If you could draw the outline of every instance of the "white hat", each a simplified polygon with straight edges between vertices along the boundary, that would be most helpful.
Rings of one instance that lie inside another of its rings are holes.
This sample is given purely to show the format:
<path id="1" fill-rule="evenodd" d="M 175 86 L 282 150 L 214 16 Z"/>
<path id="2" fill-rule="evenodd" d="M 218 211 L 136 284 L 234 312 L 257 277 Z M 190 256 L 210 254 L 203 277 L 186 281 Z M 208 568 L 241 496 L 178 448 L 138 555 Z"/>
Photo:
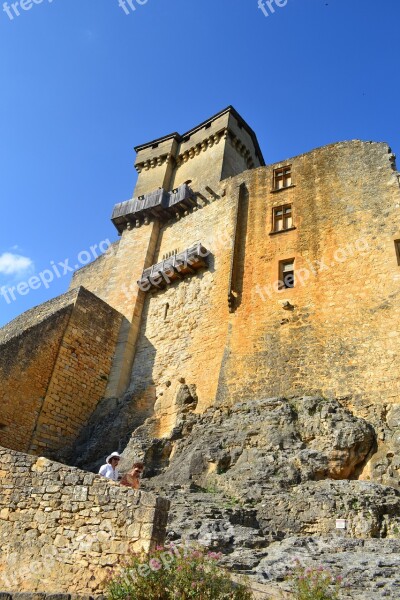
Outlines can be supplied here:
<path id="1" fill-rule="evenodd" d="M 120 454 L 117 452 L 113 452 L 113 453 L 109 455 L 106 459 L 106 461 L 109 465 L 111 459 L 114 458 L 121 458 Z"/>

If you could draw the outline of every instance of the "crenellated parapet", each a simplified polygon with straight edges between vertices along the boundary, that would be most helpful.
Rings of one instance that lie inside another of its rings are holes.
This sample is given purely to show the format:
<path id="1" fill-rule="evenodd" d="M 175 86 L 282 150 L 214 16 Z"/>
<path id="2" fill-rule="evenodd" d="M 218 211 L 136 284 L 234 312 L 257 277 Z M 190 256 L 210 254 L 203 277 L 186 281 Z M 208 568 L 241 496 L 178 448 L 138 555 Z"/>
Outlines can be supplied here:
<path id="1" fill-rule="evenodd" d="M 227 140 L 228 130 L 227 128 L 207 137 L 202 141 L 197 143 L 188 149 L 183 152 L 179 154 L 176 160 L 177 167 L 179 167 L 184 163 L 185 163 L 211 148 L 222 140 Z"/>
<path id="2" fill-rule="evenodd" d="M 146 160 L 140 163 L 136 163 L 135 166 L 136 171 L 140 174 L 143 170 L 148 171 L 157 167 L 160 167 L 166 164 L 174 164 L 175 158 L 170 152 L 166 154 L 162 155 L 152 158 Z"/>
<path id="3" fill-rule="evenodd" d="M 240 137 L 230 130 L 226 130 L 224 134 L 224 139 L 228 139 L 232 147 L 243 157 L 246 162 L 248 170 L 260 165 L 256 165 L 252 155 L 251 149 L 244 143 Z"/>

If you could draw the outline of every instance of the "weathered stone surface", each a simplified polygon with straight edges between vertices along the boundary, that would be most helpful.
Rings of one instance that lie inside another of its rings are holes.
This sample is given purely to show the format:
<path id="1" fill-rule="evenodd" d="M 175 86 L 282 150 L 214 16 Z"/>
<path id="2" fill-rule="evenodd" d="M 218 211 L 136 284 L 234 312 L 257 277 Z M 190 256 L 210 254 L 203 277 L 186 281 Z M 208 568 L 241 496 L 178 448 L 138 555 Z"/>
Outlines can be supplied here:
<path id="1" fill-rule="evenodd" d="M 157 437 L 168 436 L 177 422 L 177 390 L 181 379 L 196 387 L 199 412 L 219 401 L 226 405 L 258 397 L 303 394 L 337 397 L 356 415 L 369 421 L 375 428 L 380 457 L 366 465 L 361 477 L 390 485 L 398 485 L 399 471 L 397 460 L 400 430 L 390 412 L 399 406 L 400 387 L 395 365 L 399 363 L 398 330 L 399 317 L 396 252 L 393 241 L 400 238 L 397 221 L 400 192 L 394 156 L 387 144 L 355 141 L 333 144 L 270 166 L 246 171 L 226 180 L 217 166 L 221 161 L 203 163 L 208 153 L 230 148 L 230 136 L 199 155 L 195 154 L 177 169 L 188 176 L 196 192 L 220 177 L 214 195 L 203 190 L 197 209 L 169 222 L 160 222 L 157 243 L 149 247 L 150 225 L 124 231 L 110 271 L 107 263 L 102 277 L 101 261 L 75 274 L 75 282 L 86 286 L 129 318 L 135 311 L 135 357 L 132 364 L 128 397 L 112 415 L 116 425 L 112 438 L 127 420 L 134 430 L 155 412 L 159 418 Z M 135 260 L 142 266 L 146 254 L 149 266 L 200 239 L 211 252 L 209 270 L 147 296 L 139 306 L 133 277 Z M 294 217 L 292 230 L 273 234 L 273 209 L 290 203 Z M 277 290 L 280 261 L 293 257 L 297 279 L 293 289 Z M 278 192 L 273 189 L 274 169 L 291 164 L 292 186 Z M 158 167 L 141 172 L 150 185 Z M 234 292 L 235 314 L 229 313 L 227 295 Z M 208 130 L 201 128 L 195 134 L 208 140 Z M 145 151 L 155 156 L 161 149 L 148 147 Z M 95 463 L 95 452 L 85 463 Z M 131 432 L 124 430 L 124 443 Z M 133 348 L 129 335 L 125 343 Z M 166 165 L 159 167 L 165 175 Z M 288 302 L 292 310 L 284 310 Z"/>
<path id="2" fill-rule="evenodd" d="M 146 488 L 163 491 L 172 501 L 166 538 L 178 544 L 184 541 L 194 541 L 224 553 L 224 564 L 233 570 L 249 574 L 252 581 L 262 583 L 262 569 L 269 564 L 270 548 L 285 551 L 286 540 L 296 535 L 299 546 L 312 536 L 327 548 L 326 554 L 315 553 L 314 560 L 325 559 L 328 565 L 332 563 L 329 552 L 336 553 L 335 546 L 347 540 L 348 553 L 354 547 L 356 553 L 366 540 L 379 556 L 380 541 L 384 560 L 388 549 L 400 543 L 400 492 L 394 488 L 356 479 L 365 462 L 376 447 L 374 430 L 368 423 L 355 417 L 337 401 L 316 397 L 293 397 L 288 399 L 274 398 L 207 410 L 203 415 L 181 412 L 176 426 L 171 435 L 163 439 L 151 438 L 156 426 L 152 418 L 138 430 L 138 440 L 133 435 L 125 453 L 131 458 L 134 450 L 145 460 L 150 478 L 143 481 Z M 276 583 L 290 567 L 291 552 L 270 580 Z M 391 569 L 380 593 L 395 588 L 397 584 Z M 355 567 L 354 575 L 349 576 L 353 588 L 361 595 L 362 583 Z M 345 532 L 336 529 L 336 519 L 346 519 Z M 371 583 L 371 595 L 381 588 L 378 576 L 375 587 Z M 334 566 L 338 576 L 342 568 L 339 560 Z M 160 448 L 167 450 L 168 461 L 163 457 Z M 355 565 L 361 558 L 359 553 L 355 558 Z"/>
<path id="3" fill-rule="evenodd" d="M 27 312 L 0 330 L 0 397 L 1 407 L 0 445 L 18 450 L 60 459 L 67 457 L 79 433 L 104 395 L 123 316 L 82 287 Z"/>
<path id="4" fill-rule="evenodd" d="M 292 536 L 281 542 L 275 542 L 269 546 L 266 557 L 262 559 L 256 570 L 256 577 L 258 582 L 280 582 L 293 568 L 295 559 L 299 559 L 303 565 L 317 567 L 321 565 L 329 569 L 337 576 L 343 577 L 345 587 L 340 597 L 361 600 L 372 600 L 384 598 L 396 599 L 400 597 L 400 540 L 356 540 L 345 537 L 300 537 Z"/>
<path id="5" fill-rule="evenodd" d="M 103 477 L 91 475 L 88 483 L 88 475 L 83 471 L 44 459 L 0 448 L 0 462 L 3 472 L 1 483 L 0 508 L 0 589 L 12 593 L 12 600 L 65 600 L 64 595 L 70 593 L 89 595 L 101 593 L 107 566 L 116 566 L 132 551 L 148 550 L 153 546 L 163 542 L 169 505 L 168 501 L 152 493 L 138 491 L 123 487 Z M 19 593 L 47 592 L 46 598 L 27 596 Z M 64 594 L 58 598 L 59 591 Z"/>
<path id="6" fill-rule="evenodd" d="M 331 534 L 336 515 L 348 519 L 348 535 L 358 538 L 397 536 L 400 465 L 399 350 L 398 256 L 393 243 L 398 240 L 399 173 L 388 144 L 356 141 L 336 143 L 264 168 L 254 133 L 230 108 L 179 138 L 174 135 L 138 148 L 138 193 L 162 186 L 167 190 L 190 179 L 198 205 L 165 218 L 151 216 L 127 227 L 108 255 L 75 273 L 71 287 L 84 286 L 99 297 L 82 292 L 86 299 L 78 309 L 68 303 L 76 292 L 26 314 L 0 332 L 0 373 L 4 415 L 0 424 L 0 442 L 50 457 L 56 456 L 95 470 L 109 452 L 125 449 L 123 467 L 139 457 L 145 459 L 149 487 L 168 490 L 177 507 L 170 520 L 170 538 L 181 539 L 184 534 L 223 549 L 230 567 L 253 572 L 272 543 L 284 542 L 287 535 Z M 6 541 L 19 526 L 28 563 L 40 539 L 40 557 L 62 555 L 77 543 L 85 544 L 92 526 L 99 532 L 89 549 L 100 567 L 111 564 L 125 544 L 116 538 L 104 553 L 110 523 L 118 517 L 105 514 L 109 506 L 118 502 L 119 493 L 112 487 L 100 493 L 93 475 L 67 476 L 57 492 L 58 466 L 42 458 L 31 466 L 32 482 L 25 486 L 26 463 L 3 455 L 0 476 L 6 478 L 11 464 L 16 480 L 4 485 L 7 506 L 0 506 Z M 207 269 L 150 294 L 139 291 L 136 283 L 144 269 L 200 240 L 210 252 Z M 147 514 L 152 505 L 132 500 L 129 507 L 141 515 L 140 534 L 157 536 L 163 525 Z M 285 231 L 274 231 L 273 211 L 286 205 L 290 205 L 294 226 Z M 294 287 L 282 290 L 278 284 L 283 261 L 294 261 Z M 274 190 L 274 169 L 291 166 L 291 186 Z M 89 557 L 85 555 L 80 566 L 87 571 L 91 593 Z M 29 512 L 23 503 L 30 497 Z"/>
<path id="7" fill-rule="evenodd" d="M 287 536 L 291 532 L 306 535 L 317 532 L 323 534 L 334 532 L 336 519 L 347 519 L 347 532 L 354 537 L 364 538 L 373 537 L 382 538 L 398 536 L 400 529 L 400 493 L 392 488 L 360 481 L 335 481 L 327 480 L 323 481 L 303 483 L 283 492 L 276 490 L 265 494 L 258 509 L 257 515 L 261 530 L 266 536 L 271 535 L 277 537 L 283 533 Z"/>
<path id="8" fill-rule="evenodd" d="M 343 479 L 355 474 L 357 467 L 361 466 L 375 445 L 375 435 L 371 426 L 363 420 L 356 418 L 336 401 L 316 397 L 290 398 L 275 398 L 236 404 L 231 407 L 207 410 L 202 416 L 181 413 L 181 420 L 169 437 L 158 442 L 151 438 L 154 427 L 153 419 L 149 423 L 148 449 L 143 454 L 149 469 L 157 469 L 156 459 L 152 460 L 154 446 L 162 443 L 173 458 L 165 476 L 170 483 L 187 483 L 192 481 L 201 485 L 205 481 L 216 481 L 219 489 L 245 500 L 259 501 L 264 493 L 272 487 L 284 488 L 305 481 L 329 478 Z M 137 449 L 135 434 L 125 452 L 131 456 L 131 444 Z M 140 430 L 140 441 L 144 439 L 144 425 Z"/>

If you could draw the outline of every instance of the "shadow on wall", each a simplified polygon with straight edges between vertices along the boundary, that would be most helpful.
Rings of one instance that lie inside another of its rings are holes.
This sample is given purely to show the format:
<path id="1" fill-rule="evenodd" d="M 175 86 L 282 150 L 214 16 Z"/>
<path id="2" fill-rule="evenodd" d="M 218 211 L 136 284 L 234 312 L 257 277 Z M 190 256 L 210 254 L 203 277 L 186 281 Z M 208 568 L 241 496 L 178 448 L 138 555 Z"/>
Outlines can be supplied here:
<path id="1" fill-rule="evenodd" d="M 243 290 L 243 286 L 245 263 L 245 257 L 247 244 L 249 209 L 249 191 L 244 183 L 240 187 L 236 219 L 234 247 L 231 270 L 230 296 L 230 304 L 231 312 L 233 312 L 241 305 Z"/>
<path id="2" fill-rule="evenodd" d="M 122 452 L 129 442 L 132 432 L 143 424 L 147 418 L 153 415 L 156 398 L 156 391 L 152 379 L 152 374 L 156 353 L 155 347 L 145 337 L 146 347 L 146 358 L 141 375 L 141 380 L 137 382 L 134 392 L 130 391 L 119 398 L 104 398 L 98 405 L 87 424 L 81 432 L 71 454 L 68 458 L 68 464 L 89 470 L 96 471 L 110 453 L 114 451 Z"/>

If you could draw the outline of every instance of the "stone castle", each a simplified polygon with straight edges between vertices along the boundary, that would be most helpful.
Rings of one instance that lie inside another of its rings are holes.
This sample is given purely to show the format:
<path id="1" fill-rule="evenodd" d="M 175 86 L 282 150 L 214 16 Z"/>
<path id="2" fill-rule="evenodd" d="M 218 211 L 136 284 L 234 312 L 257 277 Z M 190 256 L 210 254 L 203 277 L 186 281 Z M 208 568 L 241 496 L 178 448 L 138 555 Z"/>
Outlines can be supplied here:
<path id="1" fill-rule="evenodd" d="M 95 470 L 110 450 L 124 451 L 132 442 L 132 433 L 137 432 L 134 452 L 150 459 L 149 447 L 139 434 L 150 421 L 152 439 L 171 440 L 185 410 L 197 415 L 261 398 L 317 396 L 329 402 L 334 398 L 345 411 L 370 424 L 376 435 L 354 471 L 331 476 L 335 479 L 354 478 L 399 488 L 400 468 L 400 379 L 398 374 L 400 323 L 400 183 L 393 152 L 386 143 L 354 141 L 336 143 L 266 166 L 255 133 L 231 106 L 184 134 L 173 133 L 135 148 L 138 178 L 133 198 L 115 206 L 111 217 L 120 237 L 104 255 L 74 274 L 69 292 L 25 313 L 0 330 L 0 445 L 17 452 Z M 153 475 L 157 475 L 174 453 L 174 448 L 151 449 Z"/>

